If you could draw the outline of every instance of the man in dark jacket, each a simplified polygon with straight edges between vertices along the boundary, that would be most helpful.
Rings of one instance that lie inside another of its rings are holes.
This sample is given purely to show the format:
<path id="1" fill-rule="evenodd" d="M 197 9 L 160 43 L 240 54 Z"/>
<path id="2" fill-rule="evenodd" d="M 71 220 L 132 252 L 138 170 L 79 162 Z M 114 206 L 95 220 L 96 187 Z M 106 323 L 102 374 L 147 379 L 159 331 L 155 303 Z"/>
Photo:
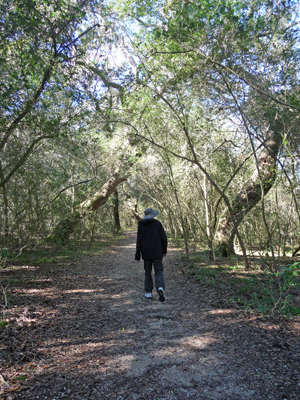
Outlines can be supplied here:
<path id="1" fill-rule="evenodd" d="M 164 280 L 162 258 L 166 256 L 167 252 L 167 237 L 164 229 L 162 225 L 159 221 L 154 219 L 158 214 L 158 211 L 151 208 L 147 208 L 144 213 L 145 215 L 143 219 L 139 222 L 138 227 L 135 260 L 140 261 L 141 255 L 144 261 L 145 277 L 145 298 L 152 299 L 153 282 L 152 277 L 152 265 L 154 266 L 155 276 L 155 286 L 159 296 L 159 300 L 163 302 L 165 301 L 165 284 Z"/>

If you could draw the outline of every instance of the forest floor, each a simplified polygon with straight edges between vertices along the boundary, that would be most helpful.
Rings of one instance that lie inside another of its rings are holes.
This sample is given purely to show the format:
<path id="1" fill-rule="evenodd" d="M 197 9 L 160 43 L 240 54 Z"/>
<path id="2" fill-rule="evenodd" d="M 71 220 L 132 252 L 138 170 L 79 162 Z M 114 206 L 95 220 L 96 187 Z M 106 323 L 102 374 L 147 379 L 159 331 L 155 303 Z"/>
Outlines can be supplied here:
<path id="1" fill-rule="evenodd" d="M 125 238 L 113 243 L 101 256 L 87 257 L 84 262 L 43 266 L 20 266 L 1 270 L 3 286 L 6 278 L 13 282 L 9 294 L 9 303 L 0 327 L 0 398 L 8 400 L 20 399 L 24 400 L 43 399 L 52 400 L 65 399 L 92 400 L 96 399 L 193 400 L 285 400 L 298 400 L 300 396 L 300 325 L 298 317 L 291 319 L 276 319 L 241 310 L 222 299 L 222 291 L 216 287 L 205 288 L 198 284 L 193 276 L 186 273 L 186 267 L 179 257 L 179 250 L 171 248 L 165 260 L 166 302 L 160 303 L 156 292 L 152 301 L 144 298 L 143 285 L 144 275 L 143 264 L 134 261 L 136 233 L 130 232 Z"/>

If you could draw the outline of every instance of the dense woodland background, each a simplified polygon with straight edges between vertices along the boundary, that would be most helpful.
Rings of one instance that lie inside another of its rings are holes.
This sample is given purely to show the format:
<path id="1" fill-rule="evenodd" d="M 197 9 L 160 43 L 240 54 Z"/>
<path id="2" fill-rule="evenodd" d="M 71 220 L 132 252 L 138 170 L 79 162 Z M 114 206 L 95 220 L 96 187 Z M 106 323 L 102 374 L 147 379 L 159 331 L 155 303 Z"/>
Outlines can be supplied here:
<path id="1" fill-rule="evenodd" d="M 0 125 L 0 225 L 2 258 L 16 257 L 20 250 L 49 243 L 67 245 L 69 240 L 92 242 L 102 235 L 136 227 L 144 209 L 151 206 L 160 210 L 159 216 L 171 239 L 182 245 L 188 255 L 206 249 L 211 258 L 242 253 L 245 268 L 251 268 L 249 257 L 255 252 L 262 267 L 274 274 L 288 273 L 291 280 L 297 277 L 299 265 L 295 260 L 287 264 L 284 257 L 295 255 L 300 244 L 299 183 L 300 94 L 299 1 L 227 0 L 156 1 L 40 0 L 2 0 L 0 7 L 1 112 Z"/>

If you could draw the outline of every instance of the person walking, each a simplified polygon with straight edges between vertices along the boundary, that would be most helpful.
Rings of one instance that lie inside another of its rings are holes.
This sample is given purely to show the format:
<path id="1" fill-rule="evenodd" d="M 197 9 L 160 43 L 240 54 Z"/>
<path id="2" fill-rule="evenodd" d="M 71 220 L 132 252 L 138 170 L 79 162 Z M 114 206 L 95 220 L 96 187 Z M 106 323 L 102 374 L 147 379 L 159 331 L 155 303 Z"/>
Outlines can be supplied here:
<path id="1" fill-rule="evenodd" d="M 159 295 L 159 301 L 164 302 L 165 300 L 165 287 L 162 258 L 167 255 L 167 237 L 164 229 L 160 221 L 154 219 L 159 213 L 159 211 L 148 208 L 144 211 L 144 218 L 139 222 L 138 227 L 136 247 L 135 260 L 140 262 L 141 254 L 144 261 L 145 279 L 145 297 L 148 299 L 152 299 L 153 282 L 152 275 L 152 266 L 154 267 L 155 275 L 155 287 Z"/>

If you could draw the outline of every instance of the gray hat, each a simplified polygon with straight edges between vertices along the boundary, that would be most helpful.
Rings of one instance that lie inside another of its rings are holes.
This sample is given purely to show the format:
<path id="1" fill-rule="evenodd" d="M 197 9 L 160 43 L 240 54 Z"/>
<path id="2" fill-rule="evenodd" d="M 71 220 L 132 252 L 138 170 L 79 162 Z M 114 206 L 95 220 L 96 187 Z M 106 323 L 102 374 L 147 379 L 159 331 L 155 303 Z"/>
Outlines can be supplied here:
<path id="1" fill-rule="evenodd" d="M 143 219 L 151 219 L 156 217 L 159 213 L 159 211 L 158 210 L 154 210 L 151 208 L 147 208 L 144 212 L 145 215 Z"/>

